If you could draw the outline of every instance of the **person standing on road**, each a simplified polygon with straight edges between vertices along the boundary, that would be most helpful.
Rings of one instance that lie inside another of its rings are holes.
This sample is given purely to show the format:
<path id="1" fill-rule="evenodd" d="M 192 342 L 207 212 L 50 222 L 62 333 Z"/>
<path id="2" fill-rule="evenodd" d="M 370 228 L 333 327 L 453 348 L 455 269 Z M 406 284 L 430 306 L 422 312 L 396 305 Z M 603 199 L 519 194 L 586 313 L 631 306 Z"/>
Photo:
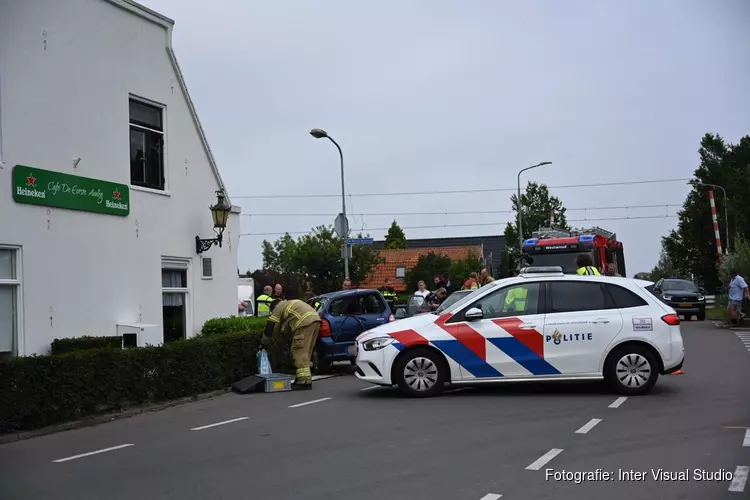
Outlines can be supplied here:
<path id="1" fill-rule="evenodd" d="M 463 285 L 462 290 L 474 290 L 479 288 L 477 272 L 473 272 L 469 274 L 469 278 L 465 281 Z"/>
<path id="2" fill-rule="evenodd" d="M 272 296 L 273 291 L 271 285 L 266 285 L 263 289 L 263 293 L 259 295 L 256 301 L 257 305 L 256 309 L 258 317 L 263 317 L 271 315 L 271 305 L 274 300 Z"/>
<path id="3" fill-rule="evenodd" d="M 602 275 L 596 267 L 595 267 L 591 257 L 587 254 L 579 254 L 576 259 L 576 265 L 578 266 L 577 273 L 579 275 Z"/>
<path id="4" fill-rule="evenodd" d="M 348 290 L 352 289 L 352 284 L 351 280 L 347 279 L 346 278 L 343 282 L 342 286 L 342 290 Z"/>
<path id="5" fill-rule="evenodd" d="M 296 377 L 291 386 L 292 390 L 312 390 L 312 376 L 310 366 L 311 357 L 318 336 L 321 323 L 321 319 L 315 309 L 303 301 L 298 299 L 275 301 L 273 305 L 272 313 L 266 324 L 264 334 L 264 344 L 275 335 L 277 336 L 281 333 L 292 334 L 292 341 L 291 346 L 293 359 L 296 369 Z"/>
<path id="6" fill-rule="evenodd" d="M 283 293 L 283 288 L 281 284 L 277 283 L 274 287 L 274 293 L 273 298 L 276 300 L 286 300 L 286 299 Z"/>
<path id="7" fill-rule="evenodd" d="M 426 288 L 426 284 L 424 281 L 420 280 L 418 283 L 418 290 L 413 294 L 419 296 L 420 296 L 424 298 L 428 296 L 431 292 Z"/>
<path id="8" fill-rule="evenodd" d="M 746 316 L 742 311 L 742 307 L 743 299 L 747 299 L 750 298 L 750 293 L 748 289 L 748 286 L 743 277 L 739 276 L 736 269 L 731 269 L 730 272 L 731 279 L 728 288 L 728 292 L 729 304 L 728 308 L 733 321 L 733 322 L 737 323 Z"/>
<path id="9" fill-rule="evenodd" d="M 384 286 L 379 289 L 381 293 L 385 299 L 392 311 L 395 311 L 395 303 L 397 299 L 397 295 L 395 290 L 393 287 L 389 278 L 386 278 L 385 281 Z"/>

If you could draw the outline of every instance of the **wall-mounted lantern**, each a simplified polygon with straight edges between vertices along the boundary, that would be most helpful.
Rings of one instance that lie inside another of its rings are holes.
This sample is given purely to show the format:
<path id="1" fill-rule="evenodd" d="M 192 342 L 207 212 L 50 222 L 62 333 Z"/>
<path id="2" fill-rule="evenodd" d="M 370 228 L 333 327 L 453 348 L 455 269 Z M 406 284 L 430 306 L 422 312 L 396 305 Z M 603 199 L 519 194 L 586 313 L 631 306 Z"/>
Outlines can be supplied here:
<path id="1" fill-rule="evenodd" d="M 216 192 L 217 196 L 217 203 L 210 208 L 214 225 L 214 230 L 217 234 L 216 238 L 210 239 L 202 239 L 198 236 L 195 237 L 196 245 L 196 252 L 200 254 L 210 249 L 215 244 L 222 246 L 223 233 L 228 221 L 231 210 L 231 205 L 229 204 L 223 191 L 220 190 Z"/>

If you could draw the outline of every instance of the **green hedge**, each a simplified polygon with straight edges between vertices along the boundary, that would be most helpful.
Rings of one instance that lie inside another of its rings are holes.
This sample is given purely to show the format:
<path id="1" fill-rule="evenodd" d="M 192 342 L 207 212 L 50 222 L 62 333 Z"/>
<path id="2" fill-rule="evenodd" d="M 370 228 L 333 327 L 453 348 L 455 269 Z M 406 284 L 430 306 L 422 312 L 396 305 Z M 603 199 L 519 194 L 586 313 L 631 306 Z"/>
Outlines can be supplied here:
<path id="1" fill-rule="evenodd" d="M 212 336 L 232 332 L 260 332 L 264 329 L 267 319 L 262 317 L 255 317 L 251 316 L 243 317 L 232 316 L 223 318 L 214 318 L 207 321 L 202 328 L 201 334 L 204 336 Z"/>
<path id="2" fill-rule="evenodd" d="M 122 348 L 122 338 L 117 336 L 103 336 L 99 337 L 87 336 L 81 336 L 83 337 L 56 339 L 51 343 L 51 355 L 57 355 L 77 351 L 104 348 Z"/>
<path id="3" fill-rule="evenodd" d="M 172 342 L 164 346 L 128 349 L 99 348 L 55 355 L 18 357 L 0 365 L 0 433 L 38 428 L 92 415 L 116 411 L 129 407 L 171 400 L 229 387 L 233 382 L 257 372 L 256 354 L 262 345 L 262 332 L 256 331 L 227 332 L 216 329 L 212 335 Z M 294 373 L 290 352 L 290 338 L 278 338 L 267 348 L 275 372 Z M 241 318 L 249 325 L 251 318 Z"/>

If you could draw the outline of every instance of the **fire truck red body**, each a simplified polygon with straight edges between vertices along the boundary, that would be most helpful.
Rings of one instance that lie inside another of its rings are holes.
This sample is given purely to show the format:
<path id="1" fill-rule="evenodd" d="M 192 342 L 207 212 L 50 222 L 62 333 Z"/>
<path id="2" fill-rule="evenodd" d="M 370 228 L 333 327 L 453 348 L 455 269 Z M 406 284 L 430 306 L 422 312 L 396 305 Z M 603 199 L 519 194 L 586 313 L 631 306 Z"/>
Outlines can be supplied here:
<path id="1" fill-rule="evenodd" d="M 597 227 L 592 228 L 569 231 L 553 229 L 543 229 L 533 233 L 533 238 L 525 240 L 523 244 L 523 252 L 531 258 L 533 266 L 561 266 L 565 274 L 575 274 L 577 270 L 576 260 L 579 254 L 588 254 L 597 268 L 603 274 L 607 272 L 608 264 L 613 264 L 615 273 L 626 277 L 623 247 L 622 243 L 616 239 L 616 234 Z"/>

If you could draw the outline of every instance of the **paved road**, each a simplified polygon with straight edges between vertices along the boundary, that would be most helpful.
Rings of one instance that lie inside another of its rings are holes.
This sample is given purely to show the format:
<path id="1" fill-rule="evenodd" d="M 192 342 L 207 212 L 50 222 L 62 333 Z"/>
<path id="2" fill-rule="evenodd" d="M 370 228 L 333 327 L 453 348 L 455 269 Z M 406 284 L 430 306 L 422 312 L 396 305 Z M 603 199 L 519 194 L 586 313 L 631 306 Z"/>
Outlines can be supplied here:
<path id="1" fill-rule="evenodd" d="M 435 500 L 507 500 L 566 499 L 570 500 L 689 499 L 702 500 L 750 498 L 750 487 L 725 477 L 750 464 L 750 334 L 714 329 L 709 322 L 683 324 L 688 358 L 684 375 L 662 377 L 650 397 L 617 398 L 597 384 L 514 386 L 459 390 L 431 400 L 402 399 L 393 389 L 369 388 L 350 375 L 317 382 L 314 391 L 243 396 L 232 394 L 111 423 L 0 446 L 0 500 L 82 500 L 219 499 L 329 500 L 345 496 L 365 500 L 428 498 Z M 674 473 L 687 470 L 724 471 L 723 481 L 655 481 L 650 469 Z M 547 478 L 547 470 L 596 474 L 597 469 L 614 474 L 613 480 L 577 482 Z M 646 472 L 645 478 L 617 478 L 620 471 Z"/>

